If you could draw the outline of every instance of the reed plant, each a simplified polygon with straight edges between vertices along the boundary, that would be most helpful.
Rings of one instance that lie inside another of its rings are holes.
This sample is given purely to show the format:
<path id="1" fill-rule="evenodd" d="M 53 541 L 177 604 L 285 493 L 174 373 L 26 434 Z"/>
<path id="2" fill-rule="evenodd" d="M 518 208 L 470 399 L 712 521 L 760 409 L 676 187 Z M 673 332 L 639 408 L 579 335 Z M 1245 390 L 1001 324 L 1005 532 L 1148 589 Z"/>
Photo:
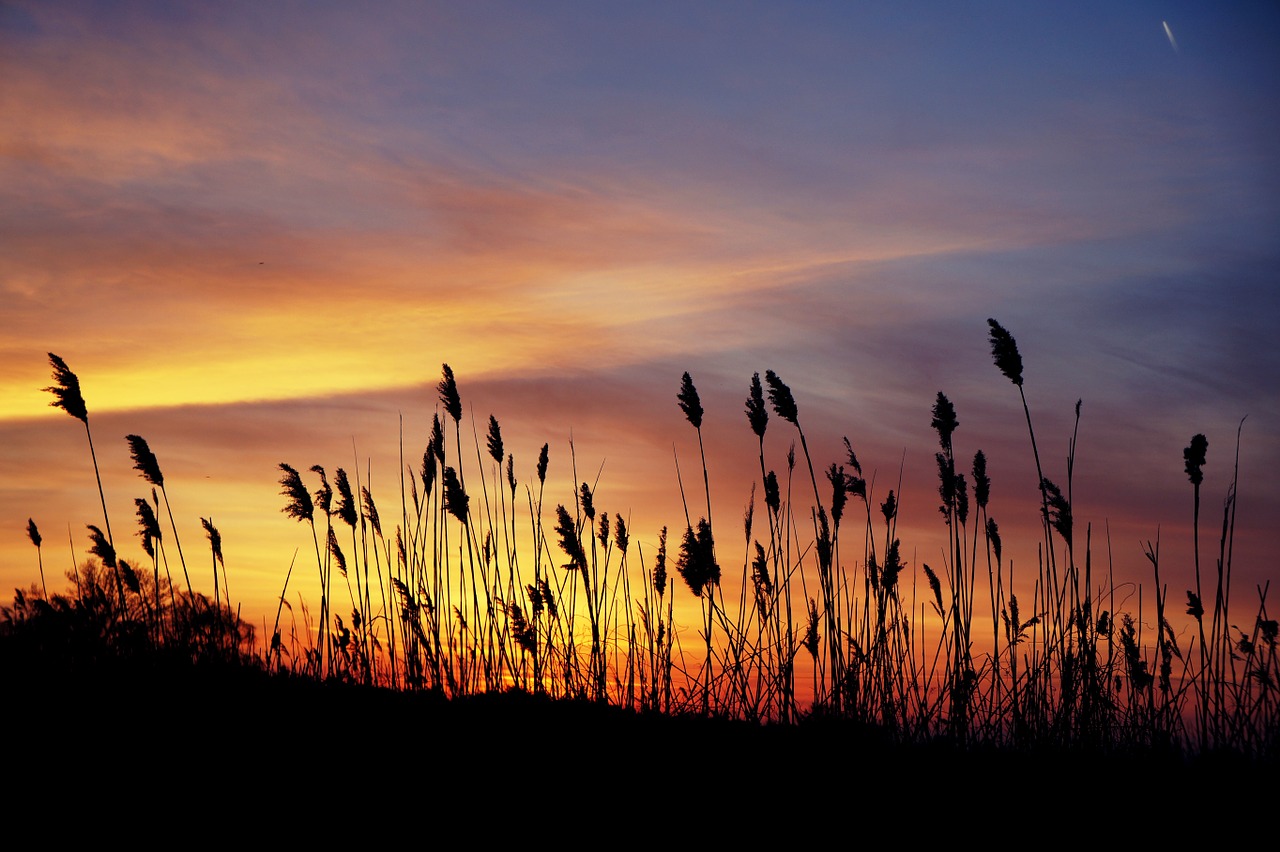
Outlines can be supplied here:
<path id="1" fill-rule="evenodd" d="M 744 498 L 742 560 L 735 590 L 722 574 L 705 441 L 703 403 L 688 372 L 682 375 L 676 402 L 697 436 L 705 509 L 692 510 L 675 457 L 684 524 L 672 539 L 664 525 L 649 546 L 624 513 L 603 511 L 609 484 L 581 478 L 570 439 L 567 489 L 558 500 L 547 488 L 551 446 L 545 443 L 526 482 L 493 413 L 464 455 L 462 395 L 446 363 L 419 466 L 405 465 L 405 435 L 390 493 L 375 493 L 372 464 L 336 467 L 279 465 L 283 513 L 309 527 L 321 595 L 316 620 L 301 600 L 302 627 L 281 628 L 294 564 L 287 567 L 269 644 L 252 655 L 269 672 L 458 697 L 513 690 L 670 715 L 690 714 L 789 724 L 816 717 L 844 720 L 905 744 L 944 740 L 966 748 L 1221 751 L 1276 756 L 1280 726 L 1278 631 L 1261 586 L 1245 618 L 1231 608 L 1231 575 L 1239 449 L 1224 508 L 1211 594 L 1201 577 L 1199 529 L 1207 437 L 1196 433 L 1182 459 L 1193 488 L 1191 580 L 1186 609 L 1195 633 L 1184 648 L 1158 537 L 1142 549 L 1154 582 L 1138 588 L 1135 611 L 1117 611 L 1109 535 L 1102 569 L 1090 524 L 1079 525 L 1072 490 L 1082 406 L 1078 401 L 1063 475 L 1046 476 L 1024 386 L 1022 358 L 1012 334 L 992 318 L 987 339 L 995 367 L 1018 388 L 1036 479 L 1041 534 L 1037 563 L 1016 573 L 992 509 L 993 483 L 986 452 L 962 450 L 958 409 L 942 391 L 920 413 L 937 435 L 938 510 L 947 539 L 941 562 L 913 564 L 899 532 L 901 481 L 877 491 L 846 437 L 832 462 L 816 465 L 791 388 L 773 370 L 752 374 L 744 407 L 760 475 Z M 73 596 L 50 595 L 43 582 L 42 540 L 32 519 L 27 530 L 39 554 L 42 582 L 3 612 L 9 628 L 45 609 L 90 609 L 105 623 L 129 624 L 157 645 L 241 650 L 252 637 L 232 610 L 220 531 L 202 517 L 213 563 L 213 600 L 173 588 L 156 513 L 166 484 L 147 442 L 131 434 L 130 453 L 153 495 L 136 500 L 142 544 L 153 570 L 139 573 L 117 553 L 104 514 L 104 528 L 89 524 L 92 560 L 78 567 Z M 77 378 L 53 355 L 57 404 L 88 425 Z M 697 650 L 681 644 L 683 607 L 697 611 Z M 334 585 L 346 585 L 350 614 L 335 607 Z M 794 430 L 795 439 L 769 430 L 771 416 Z M 990 634 L 974 630 L 988 618 Z"/>

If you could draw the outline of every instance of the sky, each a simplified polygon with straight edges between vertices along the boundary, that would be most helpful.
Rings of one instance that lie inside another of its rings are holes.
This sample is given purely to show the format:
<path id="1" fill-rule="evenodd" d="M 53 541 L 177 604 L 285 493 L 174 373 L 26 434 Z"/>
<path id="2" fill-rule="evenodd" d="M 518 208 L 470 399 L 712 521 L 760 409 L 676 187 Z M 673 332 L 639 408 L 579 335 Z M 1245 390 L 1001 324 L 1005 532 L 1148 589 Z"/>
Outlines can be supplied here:
<path id="1" fill-rule="evenodd" d="M 1007 557 L 1032 576 L 1040 540 L 1035 464 L 1018 390 L 992 365 L 986 319 L 995 318 L 1016 337 L 1045 476 L 1072 486 L 1077 529 L 1091 528 L 1095 563 L 1113 571 L 1122 607 L 1134 612 L 1155 586 L 1142 547 L 1160 541 L 1162 579 L 1176 600 L 1193 583 L 1192 496 L 1181 453 L 1197 432 L 1208 436 L 1202 515 L 1202 561 L 1213 564 L 1239 445 L 1232 588 L 1248 622 L 1280 546 L 1280 353 L 1273 330 L 1280 315 L 1280 8 L 1273 3 L 487 2 L 256 3 L 0 2 L 0 588 L 27 588 L 40 577 L 27 519 L 39 525 L 49 585 L 88 554 L 87 524 L 103 523 L 84 427 L 51 405 L 49 352 L 79 375 L 120 555 L 143 563 L 132 507 L 150 490 L 133 469 L 124 435 L 142 434 L 159 460 L 186 552 L 204 548 L 202 517 L 221 530 L 229 590 L 251 623 L 271 619 L 294 553 L 309 553 L 310 533 L 282 513 L 278 465 L 356 469 L 382 506 L 397 505 L 401 446 L 410 464 L 426 444 L 443 364 L 450 364 L 482 447 L 489 415 L 497 418 L 523 490 L 544 442 L 550 446 L 547 502 L 572 504 L 577 483 L 591 481 L 599 508 L 626 516 L 634 538 L 652 554 L 661 527 L 684 528 L 681 491 L 703 506 L 698 437 L 675 402 L 687 370 L 707 410 L 702 435 L 728 584 L 739 571 L 740 519 L 759 473 L 758 446 L 743 413 L 752 374 L 773 370 L 792 388 L 815 468 L 846 462 L 843 437 L 854 447 L 877 506 L 891 487 L 902 499 L 898 531 L 911 572 L 945 560 L 930 409 L 940 391 L 957 407 L 956 456 L 987 455 Z M 774 416 L 765 439 L 769 467 L 781 470 L 797 430 Z M 293 601 L 319 598 L 309 575 L 288 589 Z"/>

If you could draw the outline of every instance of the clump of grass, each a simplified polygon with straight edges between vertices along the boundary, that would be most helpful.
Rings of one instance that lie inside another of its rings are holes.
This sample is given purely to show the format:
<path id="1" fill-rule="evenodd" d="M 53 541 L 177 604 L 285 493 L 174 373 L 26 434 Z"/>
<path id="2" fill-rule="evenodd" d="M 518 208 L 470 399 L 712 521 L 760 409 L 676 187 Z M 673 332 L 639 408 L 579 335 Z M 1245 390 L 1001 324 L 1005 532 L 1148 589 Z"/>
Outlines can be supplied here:
<path id="1" fill-rule="evenodd" d="M 268 670 L 458 697 L 514 689 L 658 712 L 788 722 L 822 715 L 877 729 L 891 740 L 923 744 L 940 738 L 969 747 L 1129 749 L 1136 747 L 1275 755 L 1280 724 L 1278 633 L 1261 586 L 1251 621 L 1229 609 L 1237 470 L 1227 490 L 1212 598 L 1202 585 L 1198 526 L 1208 439 L 1197 433 L 1182 455 L 1193 488 L 1194 590 L 1188 589 L 1186 615 L 1195 622 L 1194 650 L 1180 646 L 1157 539 L 1142 549 L 1154 575 L 1154 609 L 1139 588 L 1136 613 L 1116 611 L 1110 572 L 1095 574 L 1092 531 L 1072 499 L 1076 436 L 1072 433 L 1064 477 L 1044 474 L 1025 390 L 1022 358 L 1012 334 L 991 318 L 987 336 L 996 369 L 1018 388 L 1032 449 L 1043 532 L 1039 563 L 1016 577 L 992 509 L 993 484 L 985 452 L 961 450 L 957 407 L 939 390 L 928 411 L 937 442 L 938 506 L 948 539 L 941 563 L 915 565 L 898 529 L 902 481 L 878 492 L 846 437 L 827 465 L 815 465 L 791 388 L 772 370 L 752 374 L 743 411 L 757 445 L 759 474 L 742 512 L 743 558 L 737 598 L 725 594 L 727 551 L 718 552 L 704 433 L 707 411 L 689 373 L 682 374 L 676 403 L 697 435 L 706 510 L 691 511 L 675 460 L 685 527 L 672 554 L 665 525 L 650 552 L 623 512 L 603 511 L 609 488 L 581 480 L 570 442 L 571 486 L 544 524 L 550 451 L 544 443 L 525 489 L 496 414 L 472 434 L 474 455 L 462 453 L 463 402 L 453 371 L 445 363 L 420 467 L 406 468 L 402 441 L 398 495 L 374 494 L 372 475 L 314 464 L 304 474 L 287 462 L 279 465 L 283 514 L 311 528 L 321 598 L 315 628 L 302 601 L 303 629 L 286 642 L 280 627 L 293 566 L 287 569 L 269 645 L 255 658 Z M 252 637 L 232 612 L 221 534 L 209 518 L 200 518 L 210 545 L 214 585 L 213 604 L 190 589 L 180 599 L 159 569 L 164 543 L 156 515 L 166 482 L 146 441 L 129 435 L 134 466 L 152 487 L 151 500 L 135 499 L 142 545 L 154 570 L 140 573 L 115 550 L 94 455 L 104 528 L 89 523 L 90 554 L 71 597 L 48 595 L 36 522 L 27 525 L 40 562 L 41 586 L 4 611 L 9 628 L 44 613 L 89 612 L 102 634 L 165 646 L 239 650 Z M 53 355 L 55 404 L 89 426 L 78 379 Z M 795 493 L 796 441 L 769 448 L 771 415 L 795 428 L 810 485 Z M 676 597 L 698 606 L 699 647 L 685 658 Z M 349 589 L 350 615 L 334 611 L 333 568 Z M 973 632 L 983 617 L 992 622 L 990 637 Z M 176 545 L 178 526 L 164 494 Z"/>

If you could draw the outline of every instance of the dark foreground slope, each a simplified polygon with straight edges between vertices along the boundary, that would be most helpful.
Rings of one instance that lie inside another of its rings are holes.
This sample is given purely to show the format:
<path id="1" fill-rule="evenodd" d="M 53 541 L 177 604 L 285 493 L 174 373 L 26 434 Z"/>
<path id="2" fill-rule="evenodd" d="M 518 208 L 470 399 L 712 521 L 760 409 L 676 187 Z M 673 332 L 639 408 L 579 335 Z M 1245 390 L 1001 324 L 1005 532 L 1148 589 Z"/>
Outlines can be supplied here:
<path id="1" fill-rule="evenodd" d="M 847 722 L 812 719 L 784 727 L 718 719 L 645 715 L 611 707 L 511 692 L 458 699 L 270 675 L 253 666 L 177 663 L 156 657 L 80 659 L 0 638 L 0 673 L 5 711 L 5 763 L 18 783 L 6 800 L 12 814 L 95 814 L 93 821 L 61 824 L 73 832 L 126 814 L 145 814 L 150 828 L 197 825 L 264 838 L 302 831 L 320 839 L 449 836 L 462 825 L 470 832 L 554 830 L 641 841 L 681 832 L 749 840 L 802 835 L 818 825 L 845 832 L 889 824 L 920 840 L 985 825 L 1052 833 L 1077 827 L 1177 837 L 1181 821 L 1200 815 L 1245 820 L 1278 802 L 1274 766 L 1252 760 L 1191 758 L 1169 754 L 1098 754 L 960 749 L 946 744 L 898 745 Z"/>

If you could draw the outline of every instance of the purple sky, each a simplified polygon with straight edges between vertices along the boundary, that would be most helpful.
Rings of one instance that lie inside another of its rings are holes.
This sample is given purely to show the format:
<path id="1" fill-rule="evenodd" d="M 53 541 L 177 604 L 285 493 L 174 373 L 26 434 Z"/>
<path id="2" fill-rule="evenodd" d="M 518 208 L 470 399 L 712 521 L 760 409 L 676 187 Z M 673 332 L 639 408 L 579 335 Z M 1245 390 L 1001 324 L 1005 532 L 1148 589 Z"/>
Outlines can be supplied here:
<path id="1" fill-rule="evenodd" d="M 1239 600 L 1273 576 L 1280 512 L 1280 351 L 1273 331 L 1280 314 L 1280 10 L 1272 3 L 365 3 L 1 3 L 0 15 L 0 305 L 0 580 L 11 589 L 39 579 L 26 519 L 39 523 L 51 578 L 86 556 L 85 524 L 102 522 L 82 427 L 48 405 L 48 351 L 61 355 L 82 380 L 117 539 L 133 535 L 132 499 L 148 492 L 132 470 L 123 435 L 143 434 L 164 467 L 185 545 L 196 550 L 205 516 L 221 528 L 231 589 L 253 621 L 273 608 L 291 556 L 311 541 L 281 510 L 276 464 L 360 467 L 393 503 L 401 414 L 408 458 L 421 457 L 442 362 L 451 364 L 481 436 L 490 413 L 499 419 L 522 481 L 531 478 L 539 446 L 552 445 L 548 503 L 572 501 L 575 482 L 599 476 L 598 505 L 631 517 L 634 537 L 651 549 L 661 526 L 684 524 L 672 452 L 697 499 L 697 440 L 675 403 L 684 370 L 701 391 L 719 537 L 732 542 L 759 463 L 742 408 L 753 372 L 774 369 L 793 389 L 816 466 L 845 461 L 841 437 L 848 436 L 879 499 L 902 478 L 900 535 L 911 566 L 943 559 L 930 409 L 939 390 L 957 406 L 957 455 L 988 454 L 1006 550 L 1030 574 L 1036 561 L 1038 496 L 1020 399 L 991 363 L 985 319 L 995 317 L 1017 337 L 1046 475 L 1063 484 L 1076 400 L 1083 400 L 1074 477 L 1077 525 L 1094 524 L 1096 559 L 1105 561 L 1105 529 L 1120 582 L 1151 583 L 1139 543 L 1162 537 L 1162 577 L 1178 598 L 1191 579 L 1191 492 L 1181 454 L 1193 434 L 1207 434 L 1202 557 L 1211 565 L 1242 417 L 1234 586 Z M 780 468 L 794 431 L 774 417 L 767 438 L 768 465 Z"/>

